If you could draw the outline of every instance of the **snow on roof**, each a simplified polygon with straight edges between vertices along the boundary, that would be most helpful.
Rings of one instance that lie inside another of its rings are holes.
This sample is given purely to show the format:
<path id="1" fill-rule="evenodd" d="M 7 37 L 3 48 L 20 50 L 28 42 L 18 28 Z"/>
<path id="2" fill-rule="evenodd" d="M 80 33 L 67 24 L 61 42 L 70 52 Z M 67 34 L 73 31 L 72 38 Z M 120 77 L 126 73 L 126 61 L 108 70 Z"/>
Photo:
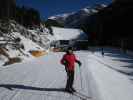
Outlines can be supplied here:
<path id="1" fill-rule="evenodd" d="M 52 27 L 53 33 L 56 41 L 57 40 L 69 40 L 78 39 L 82 40 L 87 38 L 87 36 L 83 31 L 79 29 L 67 28 L 66 28 Z"/>

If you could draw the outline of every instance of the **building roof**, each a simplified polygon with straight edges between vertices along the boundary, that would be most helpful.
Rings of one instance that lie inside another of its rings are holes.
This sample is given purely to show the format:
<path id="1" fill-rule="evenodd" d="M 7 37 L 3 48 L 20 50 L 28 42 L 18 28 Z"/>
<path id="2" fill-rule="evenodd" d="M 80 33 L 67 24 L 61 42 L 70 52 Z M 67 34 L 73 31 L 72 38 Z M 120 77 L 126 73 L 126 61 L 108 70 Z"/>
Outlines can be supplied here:
<path id="1" fill-rule="evenodd" d="M 73 40 L 77 39 L 82 40 L 87 39 L 87 35 L 81 30 L 80 29 L 66 28 L 52 27 L 53 33 L 56 41 L 57 40 Z"/>

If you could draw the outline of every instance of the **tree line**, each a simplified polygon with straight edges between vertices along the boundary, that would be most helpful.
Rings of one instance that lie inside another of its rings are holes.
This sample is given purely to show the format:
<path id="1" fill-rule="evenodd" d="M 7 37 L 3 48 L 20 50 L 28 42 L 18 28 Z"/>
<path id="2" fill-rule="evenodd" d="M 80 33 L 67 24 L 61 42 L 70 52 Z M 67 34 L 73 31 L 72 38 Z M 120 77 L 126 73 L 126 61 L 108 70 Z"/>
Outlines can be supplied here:
<path id="1" fill-rule="evenodd" d="M 40 18 L 40 14 L 36 9 L 32 8 L 24 7 L 25 6 L 21 7 L 16 7 L 16 13 L 15 20 L 26 27 L 37 26 L 41 25 L 40 24 L 41 19 Z"/>
<path id="2" fill-rule="evenodd" d="M 133 51 L 133 45 L 132 47 L 133 39 L 133 28 L 132 30 L 133 22 L 133 2 L 128 0 L 129 1 L 121 2 L 114 2 L 103 9 L 97 13 L 90 16 L 89 15 L 88 22 L 87 20 L 81 28 L 87 33 L 90 33 L 89 40 L 91 44 L 95 45 L 99 45 L 106 46 L 106 45 L 111 46 L 119 47 L 123 49 L 132 49 Z"/>
<path id="3" fill-rule="evenodd" d="M 15 20 L 26 27 L 32 26 L 36 26 L 40 25 L 40 20 L 41 22 L 40 15 L 39 11 L 33 8 L 26 7 L 24 6 L 20 7 L 16 5 L 16 0 L 0 0 L 0 19 L 4 20 L 3 19 L 8 21 L 8 19 L 12 19 Z"/>

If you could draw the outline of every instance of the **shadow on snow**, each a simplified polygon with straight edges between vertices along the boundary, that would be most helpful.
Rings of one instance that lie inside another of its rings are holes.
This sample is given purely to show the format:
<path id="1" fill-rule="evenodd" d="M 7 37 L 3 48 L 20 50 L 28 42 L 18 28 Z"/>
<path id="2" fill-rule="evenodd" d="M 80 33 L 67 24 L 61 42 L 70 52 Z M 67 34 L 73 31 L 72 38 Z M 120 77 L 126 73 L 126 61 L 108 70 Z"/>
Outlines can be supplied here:
<path id="1" fill-rule="evenodd" d="M 54 91 L 61 92 L 65 92 L 65 88 L 43 88 L 30 86 L 21 85 L 13 84 L 0 84 L 0 87 L 2 87 L 12 91 L 15 89 L 19 89 L 28 90 L 43 91 Z"/>

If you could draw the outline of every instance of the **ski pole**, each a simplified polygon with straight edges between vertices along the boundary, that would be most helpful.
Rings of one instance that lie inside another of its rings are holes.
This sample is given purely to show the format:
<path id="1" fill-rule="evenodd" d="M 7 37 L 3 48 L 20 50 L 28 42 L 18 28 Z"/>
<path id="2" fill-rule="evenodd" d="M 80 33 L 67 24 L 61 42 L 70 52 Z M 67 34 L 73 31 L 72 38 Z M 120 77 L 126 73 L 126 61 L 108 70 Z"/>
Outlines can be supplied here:
<path id="1" fill-rule="evenodd" d="M 79 67 L 80 78 L 81 84 L 81 89 L 83 89 L 82 80 L 82 78 L 81 67 Z"/>

